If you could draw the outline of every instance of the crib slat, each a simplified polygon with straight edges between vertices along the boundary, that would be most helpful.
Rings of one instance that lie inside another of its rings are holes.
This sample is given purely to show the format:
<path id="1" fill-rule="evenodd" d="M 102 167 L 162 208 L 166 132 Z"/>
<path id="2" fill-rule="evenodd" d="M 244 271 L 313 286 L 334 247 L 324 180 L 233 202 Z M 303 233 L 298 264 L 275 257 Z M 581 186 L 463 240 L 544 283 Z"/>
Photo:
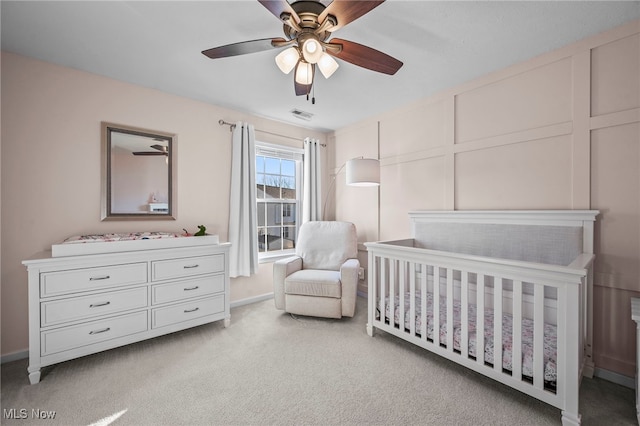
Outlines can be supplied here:
<path id="1" fill-rule="evenodd" d="M 460 350 L 461 355 L 465 358 L 469 357 L 468 356 L 468 328 L 469 323 L 468 318 L 468 310 L 469 306 L 468 299 L 468 271 L 461 271 L 462 276 L 461 279 L 461 297 L 460 301 L 461 305 L 461 327 Z"/>
<path id="2" fill-rule="evenodd" d="M 512 293 L 513 295 L 513 313 L 512 317 L 513 321 L 512 350 L 512 377 L 516 379 L 522 379 L 522 281 L 514 280 Z"/>
<path id="3" fill-rule="evenodd" d="M 453 269 L 447 267 L 447 294 L 446 298 L 447 314 L 447 331 L 446 340 L 447 348 L 450 352 L 454 352 L 454 314 L 453 303 L 454 299 L 453 288 Z"/>
<path id="4" fill-rule="evenodd" d="M 439 283 L 440 279 L 440 268 L 434 265 L 433 270 L 433 341 L 436 346 L 440 345 L 440 332 L 439 334 L 440 326 L 440 287 Z"/>
<path id="5" fill-rule="evenodd" d="M 414 262 L 408 262 L 409 284 L 410 302 L 409 323 L 409 327 L 410 333 L 413 337 L 415 334 L 415 280 L 415 268 L 416 266 Z"/>
<path id="6" fill-rule="evenodd" d="M 395 290 L 397 279 L 395 268 L 396 263 L 395 259 L 389 259 L 389 324 L 391 327 L 395 327 L 395 301 L 396 299 Z"/>
<path id="7" fill-rule="evenodd" d="M 557 318 L 557 337 L 556 346 L 557 350 L 556 357 L 556 370 L 557 374 L 556 381 L 556 393 L 564 396 L 568 385 L 574 381 L 579 383 L 579 378 L 571 375 L 572 367 L 568 365 L 571 359 L 572 364 L 579 362 L 577 358 L 569 355 L 571 345 L 569 343 L 572 339 L 566 334 L 570 333 L 575 336 L 579 331 L 573 328 L 568 324 L 567 319 L 571 316 L 570 311 L 572 309 L 568 303 L 568 300 L 577 300 L 573 298 L 567 299 L 567 288 L 558 288 L 557 296 L 558 306 L 563 308 Z M 574 386 L 568 386 L 571 388 Z"/>
<path id="8" fill-rule="evenodd" d="M 380 320 L 384 325 L 386 312 L 385 300 L 387 292 L 386 290 L 387 274 L 387 258 L 380 258 L 380 269 L 379 286 L 380 288 L 379 297 Z M 392 320 L 390 318 L 390 325 Z M 391 302 L 391 299 L 388 300 Z"/>
<path id="9" fill-rule="evenodd" d="M 502 277 L 494 276 L 494 334 L 493 338 L 494 346 L 494 358 L 493 362 L 495 371 L 500 372 L 502 371 L 503 363 L 502 353 L 503 354 L 502 330 L 503 308 L 502 306 L 503 302 L 503 281 Z"/>
<path id="10" fill-rule="evenodd" d="M 379 283 L 379 257 L 374 255 L 370 250 L 368 253 L 368 261 L 370 272 L 368 279 L 368 318 L 367 331 L 369 336 L 373 336 L 374 323 L 376 319 L 375 314 L 377 302 Z"/>
<path id="11" fill-rule="evenodd" d="M 484 365 L 485 359 L 484 357 L 485 353 L 485 339 L 484 341 L 485 329 L 485 275 L 478 273 L 476 280 L 476 305 L 477 309 L 476 332 L 476 360 L 480 365 Z"/>
<path id="12" fill-rule="evenodd" d="M 425 264 L 420 264 L 420 274 L 421 280 L 420 284 L 421 290 L 421 328 L 420 332 L 421 334 L 421 338 L 426 341 L 427 339 L 427 276 L 428 266 Z"/>
<path id="13" fill-rule="evenodd" d="M 543 389 L 544 385 L 544 354 L 543 350 L 544 338 L 544 285 L 536 283 L 534 286 L 534 322 L 533 353 L 533 374 L 534 388 Z"/>
<path id="14" fill-rule="evenodd" d="M 406 329 L 405 324 L 405 310 L 406 292 L 407 288 L 406 283 L 406 268 L 407 262 L 403 260 L 398 260 L 398 277 L 397 281 L 398 285 L 399 312 L 399 324 L 398 326 L 400 331 L 404 331 Z"/>

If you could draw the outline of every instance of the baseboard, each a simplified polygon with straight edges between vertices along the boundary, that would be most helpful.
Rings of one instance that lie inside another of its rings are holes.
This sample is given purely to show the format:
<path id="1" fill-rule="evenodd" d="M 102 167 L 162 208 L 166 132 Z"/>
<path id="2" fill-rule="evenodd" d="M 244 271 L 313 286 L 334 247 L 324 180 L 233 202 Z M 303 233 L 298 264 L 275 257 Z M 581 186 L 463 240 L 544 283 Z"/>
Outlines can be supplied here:
<path id="1" fill-rule="evenodd" d="M 624 375 L 607 370 L 599 368 L 595 368 L 594 376 L 632 389 L 635 389 L 635 378 L 626 376 Z"/>
<path id="2" fill-rule="evenodd" d="M 21 351 L 3 355 L 0 358 L 0 364 L 2 364 L 14 361 L 28 358 L 29 354 L 29 350 L 23 350 L 25 351 Z"/>
<path id="3" fill-rule="evenodd" d="M 231 309 L 250 304 L 256 303 L 274 298 L 274 292 L 265 294 L 251 297 L 234 301 L 229 304 Z"/>

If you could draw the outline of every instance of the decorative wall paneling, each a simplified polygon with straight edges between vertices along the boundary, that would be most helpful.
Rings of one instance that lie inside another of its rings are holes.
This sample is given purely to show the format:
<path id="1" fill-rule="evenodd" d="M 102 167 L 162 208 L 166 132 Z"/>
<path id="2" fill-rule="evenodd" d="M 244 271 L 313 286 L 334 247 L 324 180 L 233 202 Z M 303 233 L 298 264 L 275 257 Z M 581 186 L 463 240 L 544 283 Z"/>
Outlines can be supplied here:
<path id="1" fill-rule="evenodd" d="M 408 211 L 427 209 L 599 209 L 602 213 L 597 224 L 594 305 L 594 357 L 597 368 L 629 377 L 634 375 L 635 327 L 630 318 L 629 297 L 640 295 L 640 105 L 640 20 L 628 24 L 475 80 L 334 133 L 337 158 L 346 150 L 353 151 L 372 147 L 373 136 L 364 139 L 351 136 L 362 125 L 371 130 L 379 123 L 379 148 L 381 164 L 381 187 L 369 202 L 363 199 L 345 204 L 338 198 L 336 218 L 353 220 L 356 225 L 369 222 L 369 215 L 380 217 L 379 240 L 408 238 L 410 233 Z M 369 210 L 377 201 L 380 207 L 378 213 Z"/>
<path id="2" fill-rule="evenodd" d="M 603 212 L 596 230 L 596 258 L 594 280 L 594 359 L 596 367 L 631 377 L 635 374 L 635 322 L 625 319 L 631 315 L 630 298 L 640 296 L 640 34 L 636 33 L 591 48 L 590 66 L 591 76 L 590 116 L 589 120 L 591 167 L 591 205 Z"/>

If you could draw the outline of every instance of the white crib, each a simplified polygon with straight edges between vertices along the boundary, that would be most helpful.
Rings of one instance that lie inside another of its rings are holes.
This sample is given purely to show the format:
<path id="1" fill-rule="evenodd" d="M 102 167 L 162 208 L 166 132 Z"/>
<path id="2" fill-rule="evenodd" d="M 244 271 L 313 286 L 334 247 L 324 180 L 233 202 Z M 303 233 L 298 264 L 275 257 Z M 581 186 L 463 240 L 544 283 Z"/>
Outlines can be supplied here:
<path id="1" fill-rule="evenodd" d="M 546 211 L 453 211 L 411 212 L 413 239 L 367 243 L 369 272 L 367 333 L 372 336 L 375 328 L 385 331 L 449 359 L 562 410 L 562 425 L 580 425 L 579 404 L 579 386 L 583 375 L 591 377 L 594 369 L 591 350 L 593 234 L 597 211 L 552 210 Z"/>

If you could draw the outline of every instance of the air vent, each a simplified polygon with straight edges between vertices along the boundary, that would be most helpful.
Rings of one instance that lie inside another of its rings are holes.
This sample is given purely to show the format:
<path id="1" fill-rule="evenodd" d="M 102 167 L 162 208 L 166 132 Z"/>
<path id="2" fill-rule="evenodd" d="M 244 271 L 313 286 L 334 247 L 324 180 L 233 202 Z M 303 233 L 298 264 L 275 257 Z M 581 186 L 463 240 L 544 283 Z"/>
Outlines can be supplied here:
<path id="1" fill-rule="evenodd" d="M 307 112 L 297 109 L 293 109 L 289 112 L 295 117 L 306 121 L 310 121 L 313 115 L 312 113 Z"/>

